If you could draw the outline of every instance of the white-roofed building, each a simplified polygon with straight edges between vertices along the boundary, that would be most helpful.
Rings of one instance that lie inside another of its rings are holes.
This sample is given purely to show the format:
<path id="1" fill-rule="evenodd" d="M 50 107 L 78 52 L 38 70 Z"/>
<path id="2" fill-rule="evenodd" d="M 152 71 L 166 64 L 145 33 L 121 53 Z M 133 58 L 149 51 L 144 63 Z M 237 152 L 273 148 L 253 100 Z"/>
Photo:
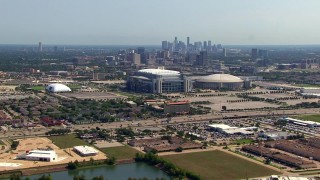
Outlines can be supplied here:
<path id="1" fill-rule="evenodd" d="M 319 97 L 318 98 L 320 97 L 320 88 L 316 88 L 310 87 L 307 88 L 305 87 L 300 89 L 300 94 L 303 96 Z"/>
<path id="2" fill-rule="evenodd" d="M 213 74 L 211 75 L 200 77 L 197 79 L 196 79 L 194 84 L 195 88 L 208 89 L 221 89 L 232 90 L 243 89 L 241 88 L 245 87 L 245 81 L 238 77 L 228 74 Z"/>
<path id="3" fill-rule="evenodd" d="M 249 131 L 244 128 L 232 127 L 228 125 L 224 124 L 211 124 L 207 126 L 209 127 L 209 128 L 219 132 L 222 133 L 231 135 L 232 134 L 237 134 L 248 135 L 252 135 L 255 134 L 251 131 Z"/>
<path id="4" fill-rule="evenodd" d="M 55 83 L 53 84 L 51 84 L 46 87 L 46 90 L 53 93 L 64 92 L 71 92 L 71 89 L 67 86 L 63 84 Z"/>
<path id="5" fill-rule="evenodd" d="M 162 93 L 183 92 L 190 92 L 192 89 L 192 84 L 191 79 L 188 78 L 182 75 L 180 72 L 171 70 L 167 70 L 159 68 L 157 69 L 143 69 L 135 72 L 130 76 L 129 77 L 127 81 L 127 86 L 128 90 L 136 92 L 157 93 Z"/>
<path id="6" fill-rule="evenodd" d="M 73 150 L 82 156 L 94 156 L 98 154 L 98 151 L 92 147 L 84 145 L 85 146 L 75 146 L 74 145 Z"/>
<path id="7" fill-rule="evenodd" d="M 23 159 L 35 161 L 47 161 L 49 162 L 57 160 L 57 155 L 55 151 L 51 150 L 33 150 L 29 151 L 25 151 L 27 152 L 23 154 L 17 156 L 18 159 Z"/>
<path id="8" fill-rule="evenodd" d="M 320 123 L 312 121 L 306 121 L 292 118 L 286 117 L 282 119 L 285 120 L 289 122 L 290 123 L 291 123 L 302 126 L 313 127 L 320 127 Z"/>

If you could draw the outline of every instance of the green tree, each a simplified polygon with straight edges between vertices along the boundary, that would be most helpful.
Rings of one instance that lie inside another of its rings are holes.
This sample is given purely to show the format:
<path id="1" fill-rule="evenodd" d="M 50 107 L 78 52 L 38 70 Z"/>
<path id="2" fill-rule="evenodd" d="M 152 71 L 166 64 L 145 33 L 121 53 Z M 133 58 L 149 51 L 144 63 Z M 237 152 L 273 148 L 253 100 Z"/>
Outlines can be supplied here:
<path id="1" fill-rule="evenodd" d="M 15 174 L 10 175 L 10 180 L 20 180 L 21 178 L 20 174 L 13 173 Z"/>
<path id="2" fill-rule="evenodd" d="M 40 180 L 53 180 L 51 175 L 50 174 L 46 175 L 45 174 L 43 175 L 39 178 L 37 179 Z"/>

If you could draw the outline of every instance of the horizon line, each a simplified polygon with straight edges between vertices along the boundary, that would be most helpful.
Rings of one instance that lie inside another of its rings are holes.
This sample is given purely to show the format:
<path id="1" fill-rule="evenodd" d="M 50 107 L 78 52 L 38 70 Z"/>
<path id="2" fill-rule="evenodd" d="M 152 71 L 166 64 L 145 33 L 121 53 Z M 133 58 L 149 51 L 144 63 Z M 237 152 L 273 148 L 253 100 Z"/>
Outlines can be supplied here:
<path id="1" fill-rule="evenodd" d="M 160 46 L 161 48 L 161 44 L 53 44 L 55 43 L 44 44 L 40 41 L 42 44 L 42 46 Z M 320 46 L 320 42 L 319 44 L 311 44 L 313 43 L 307 44 L 308 43 L 304 44 L 229 44 L 217 43 L 225 46 Z M 0 46 L 4 46 L 9 45 L 9 46 L 18 45 L 37 46 L 38 46 L 38 43 L 4 43 L 2 44 L 1 42 Z"/>

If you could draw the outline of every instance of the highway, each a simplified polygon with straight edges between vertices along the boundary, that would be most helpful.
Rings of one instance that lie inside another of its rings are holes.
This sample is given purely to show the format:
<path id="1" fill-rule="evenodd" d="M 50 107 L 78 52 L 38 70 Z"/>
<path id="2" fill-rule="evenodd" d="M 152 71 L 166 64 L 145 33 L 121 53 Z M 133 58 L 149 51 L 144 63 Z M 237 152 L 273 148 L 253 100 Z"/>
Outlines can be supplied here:
<path id="1" fill-rule="evenodd" d="M 213 121 L 218 121 L 223 119 L 238 118 L 248 118 L 265 117 L 294 115 L 309 114 L 320 114 L 320 109 L 316 108 L 304 109 L 284 110 L 262 111 L 233 112 L 224 113 L 216 112 L 204 115 L 183 116 L 173 117 L 168 123 L 167 118 L 159 119 L 153 119 L 134 121 L 124 121 L 108 123 L 95 123 L 89 124 L 73 125 L 72 131 L 77 129 L 81 130 L 94 128 L 98 127 L 108 129 L 114 129 L 122 127 L 135 127 L 158 126 L 165 126 L 169 124 L 173 124 L 191 122 L 208 121 L 212 120 Z M 25 129 L 27 128 L 17 129 L 11 129 L 6 132 L 2 131 L 0 133 L 0 138 L 7 138 L 12 139 L 30 137 L 39 136 L 43 136 L 48 131 L 54 128 L 60 128 L 58 127 L 42 127 L 44 128 Z"/>

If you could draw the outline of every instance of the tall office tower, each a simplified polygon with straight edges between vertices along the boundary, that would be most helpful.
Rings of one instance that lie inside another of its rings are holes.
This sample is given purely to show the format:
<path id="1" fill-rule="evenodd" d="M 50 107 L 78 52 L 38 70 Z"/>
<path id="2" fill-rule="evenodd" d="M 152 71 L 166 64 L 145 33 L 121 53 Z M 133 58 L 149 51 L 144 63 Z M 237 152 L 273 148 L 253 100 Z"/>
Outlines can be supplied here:
<path id="1" fill-rule="evenodd" d="M 163 49 L 168 49 L 169 48 L 168 43 L 168 41 L 162 41 L 162 49 L 165 50 Z"/>
<path id="2" fill-rule="evenodd" d="M 177 51 L 178 47 L 177 47 L 178 45 L 178 41 L 177 37 L 175 37 L 173 45 L 173 51 Z"/>
<path id="3" fill-rule="evenodd" d="M 214 52 L 217 52 L 218 49 L 216 45 L 214 44 L 212 48 L 213 53 Z"/>
<path id="4" fill-rule="evenodd" d="M 206 51 L 207 47 L 207 41 L 204 41 L 203 43 L 203 47 Z"/>
<path id="5" fill-rule="evenodd" d="M 258 56 L 261 58 L 267 59 L 268 57 L 268 50 L 259 49 L 258 52 Z"/>
<path id="6" fill-rule="evenodd" d="M 136 53 L 129 53 L 128 57 L 128 61 L 129 61 L 133 62 L 131 63 L 135 65 L 140 65 L 141 63 L 141 55 Z"/>
<path id="7" fill-rule="evenodd" d="M 207 49 L 210 53 L 212 50 L 212 45 L 210 39 L 208 42 L 208 47 Z"/>
<path id="8" fill-rule="evenodd" d="M 190 37 L 187 37 L 187 47 L 189 47 L 190 43 Z"/>
<path id="9" fill-rule="evenodd" d="M 137 54 L 140 54 L 141 62 L 141 64 L 146 64 L 147 63 L 146 60 L 147 62 L 147 57 L 145 52 L 145 48 L 143 47 L 138 47 L 137 50 Z"/>
<path id="10" fill-rule="evenodd" d="M 220 49 L 222 49 L 223 48 L 221 44 L 217 44 L 217 48 Z"/>
<path id="11" fill-rule="evenodd" d="M 227 52 L 226 48 L 223 48 L 223 56 L 226 57 L 227 56 Z"/>
<path id="12" fill-rule="evenodd" d="M 258 49 L 256 48 L 252 48 L 251 52 L 251 56 L 252 60 L 256 60 L 258 57 Z"/>
<path id="13" fill-rule="evenodd" d="M 40 41 L 38 47 L 38 52 L 42 52 L 42 43 Z"/>
<path id="14" fill-rule="evenodd" d="M 207 51 L 201 51 L 199 55 L 197 55 L 197 65 L 202 66 L 206 66 L 208 64 L 207 61 Z"/>

